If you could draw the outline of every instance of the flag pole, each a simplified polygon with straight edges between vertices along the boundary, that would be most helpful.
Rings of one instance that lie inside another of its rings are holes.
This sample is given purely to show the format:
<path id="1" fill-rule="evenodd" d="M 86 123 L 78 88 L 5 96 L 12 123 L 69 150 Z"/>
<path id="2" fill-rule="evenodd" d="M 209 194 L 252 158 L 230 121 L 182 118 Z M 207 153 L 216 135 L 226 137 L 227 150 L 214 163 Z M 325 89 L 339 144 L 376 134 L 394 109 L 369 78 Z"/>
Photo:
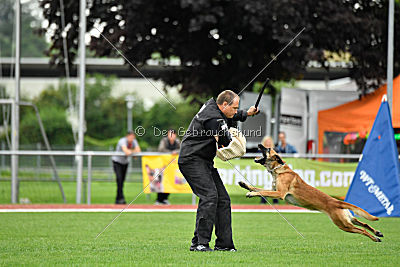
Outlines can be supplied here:
<path id="1" fill-rule="evenodd" d="M 390 113 L 393 114 L 392 110 L 393 83 L 393 51 L 394 29 L 394 0 L 389 0 L 388 21 L 388 42 L 387 63 L 387 98 L 389 106 Z"/>

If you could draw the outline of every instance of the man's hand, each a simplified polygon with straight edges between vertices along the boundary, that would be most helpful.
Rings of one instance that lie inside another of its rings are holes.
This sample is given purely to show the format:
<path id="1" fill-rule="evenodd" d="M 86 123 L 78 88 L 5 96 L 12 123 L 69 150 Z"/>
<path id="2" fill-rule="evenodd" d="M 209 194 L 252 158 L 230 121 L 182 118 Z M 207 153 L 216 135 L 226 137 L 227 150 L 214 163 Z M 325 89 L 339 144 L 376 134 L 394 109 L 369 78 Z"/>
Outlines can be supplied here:
<path id="1" fill-rule="evenodd" d="M 247 114 L 248 116 L 252 116 L 256 115 L 259 111 L 259 109 L 257 108 L 254 107 L 256 106 L 252 106 L 248 109 Z"/>

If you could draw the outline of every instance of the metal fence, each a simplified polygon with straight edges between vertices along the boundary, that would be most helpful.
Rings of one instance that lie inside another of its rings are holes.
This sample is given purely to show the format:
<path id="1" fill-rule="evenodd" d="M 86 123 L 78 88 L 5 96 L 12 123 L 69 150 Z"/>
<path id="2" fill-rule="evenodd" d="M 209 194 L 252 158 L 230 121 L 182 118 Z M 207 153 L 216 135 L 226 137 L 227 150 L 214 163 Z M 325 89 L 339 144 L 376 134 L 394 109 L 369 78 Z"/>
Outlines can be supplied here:
<path id="1" fill-rule="evenodd" d="M 82 185 L 87 187 L 86 192 L 86 203 L 91 204 L 91 185 L 92 181 L 99 181 L 110 182 L 115 180 L 114 176 L 111 157 L 116 155 L 121 156 L 125 156 L 125 154 L 111 151 L 86 151 L 81 153 L 73 151 L 62 150 L 54 151 L 24 150 L 16 151 L 2 150 L 0 153 L 0 182 L 11 182 L 11 156 L 16 154 L 19 158 L 19 166 L 18 170 L 19 174 L 17 183 L 22 182 L 54 182 L 58 184 L 64 203 L 66 202 L 63 188 L 61 182 L 76 182 L 77 172 L 75 157 L 80 156 L 84 156 L 84 175 L 86 184 Z M 131 159 L 126 182 L 141 182 L 141 156 L 148 155 L 159 155 L 167 153 L 147 152 L 142 152 L 134 155 Z M 48 158 L 53 157 L 55 162 L 56 170 L 53 169 L 53 165 Z M 4 186 L 0 186 L 0 194 L 5 191 Z M 93 171 L 98 175 L 93 179 Z M 18 194 L 18 192 L 11 192 L 11 194 Z"/>
<path id="2" fill-rule="evenodd" d="M 49 179 L 45 174 L 52 172 L 52 165 L 49 159 L 50 154 L 54 159 L 57 169 L 61 173 L 63 173 L 63 181 L 69 180 L 74 181 L 76 180 L 76 161 L 74 156 L 69 154 L 68 155 L 64 152 L 73 152 L 73 146 L 57 146 L 52 148 L 57 152 L 65 154 L 62 155 L 53 155 L 47 151 L 41 151 L 45 148 L 40 143 L 33 145 L 22 145 L 20 151 L 27 151 L 28 153 L 20 156 L 19 165 L 19 170 L 31 173 L 32 177 L 29 177 L 37 181 L 43 180 L 44 181 Z M 92 168 L 105 173 L 99 178 L 93 178 L 99 180 L 110 181 L 113 179 L 113 175 L 111 157 L 104 156 L 100 157 L 92 157 Z M 0 143 L 0 179 L 5 179 L 4 174 L 2 175 L 1 170 L 6 171 L 11 169 L 11 159 L 10 154 L 6 147 L 6 143 Z M 140 172 L 141 168 L 140 161 L 140 156 L 136 159 L 132 159 L 129 168 L 130 172 Z M 96 151 L 105 152 L 103 147 L 90 147 L 86 150 L 96 152 Z M 114 147 L 110 146 L 109 151 L 111 154 L 114 150 Z M 88 157 L 85 157 L 84 165 L 87 166 L 87 161 Z M 128 179 L 135 179 L 132 177 L 128 177 Z"/>

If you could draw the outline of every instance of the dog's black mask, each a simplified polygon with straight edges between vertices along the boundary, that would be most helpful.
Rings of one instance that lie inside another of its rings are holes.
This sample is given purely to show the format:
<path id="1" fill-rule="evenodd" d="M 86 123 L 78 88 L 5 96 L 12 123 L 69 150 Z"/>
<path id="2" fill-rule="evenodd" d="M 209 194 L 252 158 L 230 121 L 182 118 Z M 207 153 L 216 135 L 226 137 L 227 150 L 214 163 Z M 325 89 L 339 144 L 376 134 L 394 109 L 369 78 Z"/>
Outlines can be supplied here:
<path id="1" fill-rule="evenodd" d="M 274 160 L 278 162 L 280 164 L 284 164 L 284 162 L 280 157 L 278 154 L 274 154 L 272 157 L 270 156 L 271 150 L 271 148 L 266 148 L 261 144 L 258 145 L 260 151 L 261 151 L 263 156 L 259 158 L 255 158 L 255 162 L 260 164 L 264 166 L 267 160 L 269 156 L 270 157 L 269 160 Z"/>
<path id="2" fill-rule="evenodd" d="M 265 164 L 267 157 L 267 152 L 269 155 L 270 151 L 270 148 L 266 148 L 261 144 L 258 145 L 260 151 L 262 152 L 262 157 L 258 158 L 255 158 L 255 162 L 260 164 L 263 165 Z"/>

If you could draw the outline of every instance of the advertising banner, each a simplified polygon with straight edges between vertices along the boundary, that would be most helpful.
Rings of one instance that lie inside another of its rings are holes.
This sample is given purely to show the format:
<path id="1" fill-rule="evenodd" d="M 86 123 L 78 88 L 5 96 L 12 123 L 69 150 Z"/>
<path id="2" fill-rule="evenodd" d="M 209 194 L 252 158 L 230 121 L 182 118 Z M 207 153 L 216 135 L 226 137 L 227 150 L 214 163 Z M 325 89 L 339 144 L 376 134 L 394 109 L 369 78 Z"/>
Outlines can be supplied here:
<path id="1" fill-rule="evenodd" d="M 357 163 L 337 163 L 323 162 L 298 158 L 284 158 L 284 160 L 288 165 L 292 169 L 307 183 L 330 195 L 341 197 L 341 196 L 345 196 L 353 178 Z M 235 168 L 235 170 L 228 162 L 224 162 L 218 159 L 215 159 L 215 164 L 225 185 L 237 185 L 239 181 L 249 182 L 253 185 L 267 189 L 272 189 L 272 177 L 264 167 L 255 163 L 253 159 L 235 159 L 230 161 Z M 237 186 L 238 193 L 243 191 Z M 249 181 L 246 181 L 243 177 L 244 176 Z"/>
<path id="2" fill-rule="evenodd" d="M 323 162 L 305 159 L 295 158 L 284 159 L 291 168 L 307 183 L 330 195 L 341 197 L 345 196 L 353 178 L 357 163 L 337 163 Z M 155 192 L 178 193 L 191 193 L 191 189 L 182 175 L 179 170 L 177 162 L 177 155 L 162 155 L 160 156 L 145 156 L 142 158 L 143 184 L 144 188 L 161 171 L 162 171 L 175 156 L 176 160 L 160 175 L 161 180 L 155 182 L 145 190 L 145 193 Z M 228 162 L 224 162 L 215 157 L 214 165 L 218 170 L 222 180 L 226 186 L 229 194 L 243 194 L 246 192 L 236 184 L 240 181 L 249 182 L 256 186 L 268 189 L 272 188 L 272 177 L 264 167 L 255 163 L 253 159 L 234 159 L 230 161 L 234 168 Z M 243 176 L 248 180 L 246 181 Z"/>

